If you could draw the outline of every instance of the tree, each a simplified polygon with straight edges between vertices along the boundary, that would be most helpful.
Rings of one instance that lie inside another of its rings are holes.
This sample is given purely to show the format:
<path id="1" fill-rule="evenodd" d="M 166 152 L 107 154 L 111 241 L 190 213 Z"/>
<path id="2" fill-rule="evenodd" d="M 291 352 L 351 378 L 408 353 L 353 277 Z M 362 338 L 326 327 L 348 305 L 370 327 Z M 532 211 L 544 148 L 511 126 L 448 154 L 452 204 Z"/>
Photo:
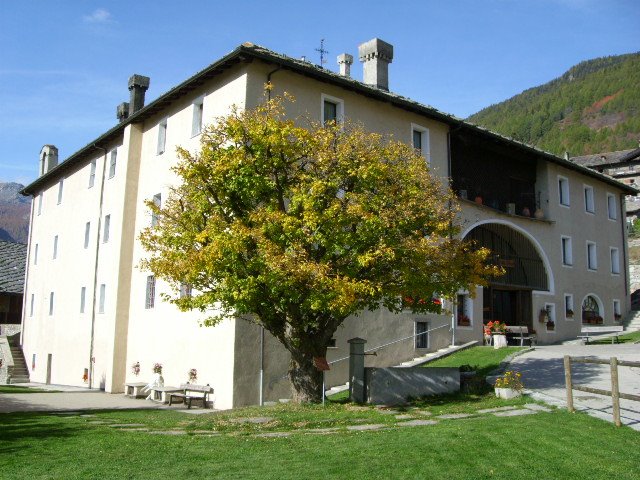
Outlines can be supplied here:
<path id="1" fill-rule="evenodd" d="M 407 307 L 417 312 L 437 311 L 439 306 L 430 301 L 435 291 L 446 296 L 484 282 L 487 275 L 496 273 L 495 268 L 484 266 L 487 250 L 472 247 L 456 238 L 455 216 L 457 209 L 452 193 L 428 171 L 424 158 L 412 148 L 354 125 L 314 124 L 304 129 L 284 115 L 284 98 L 277 97 L 250 111 L 235 110 L 204 131 L 199 153 L 178 149 L 180 159 L 174 170 L 182 183 L 172 189 L 163 207 L 147 204 L 161 220 L 141 233 L 142 244 L 151 255 L 141 265 L 172 284 L 176 294 L 168 299 L 182 309 L 218 310 L 204 322 L 210 326 L 229 316 L 248 318 L 263 326 L 287 348 L 291 355 L 289 373 L 295 401 L 319 401 L 323 375 L 313 366 L 313 357 L 325 357 L 327 347 L 338 326 L 349 316 L 367 309 L 386 308 L 395 313 Z M 191 297 L 177 295 L 181 283 L 195 288 Z M 406 298 L 430 300 L 407 303 Z"/>

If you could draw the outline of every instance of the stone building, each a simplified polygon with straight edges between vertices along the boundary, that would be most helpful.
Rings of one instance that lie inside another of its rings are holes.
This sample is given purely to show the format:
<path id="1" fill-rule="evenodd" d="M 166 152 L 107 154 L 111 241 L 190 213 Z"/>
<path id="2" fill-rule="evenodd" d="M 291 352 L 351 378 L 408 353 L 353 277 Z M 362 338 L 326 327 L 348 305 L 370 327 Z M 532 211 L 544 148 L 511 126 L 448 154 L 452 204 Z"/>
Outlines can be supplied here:
<path id="1" fill-rule="evenodd" d="M 293 118 L 340 119 L 348 117 L 373 131 L 389 134 L 420 149 L 435 175 L 449 180 L 460 198 L 462 235 L 492 249 L 494 262 L 504 267 L 508 274 L 473 292 L 461 292 L 446 305 L 452 314 L 434 315 L 392 314 L 382 309 L 348 319 L 336 334 L 335 345 L 328 353 L 329 362 L 347 356 L 347 338 L 365 337 L 368 349 L 402 339 L 366 358 L 368 365 L 393 365 L 450 344 L 483 339 L 483 323 L 493 318 L 535 329 L 539 343 L 552 343 L 577 336 L 584 319 L 600 317 L 605 324 L 612 324 L 629 311 L 624 196 L 636 190 L 600 173 L 496 134 L 391 92 L 389 68 L 394 52 L 388 43 L 375 39 L 359 46 L 359 56 L 364 65 L 364 82 L 350 78 L 351 54 L 339 55 L 340 74 L 246 43 L 145 106 L 144 97 L 150 79 L 136 74 L 129 80 L 130 102 L 117 107 L 120 123 L 59 163 L 55 146 L 42 147 L 40 177 L 23 190 L 33 197 L 22 342 L 32 381 L 88 386 L 121 393 L 125 380 L 135 380 L 130 367 L 136 361 L 143 367 L 139 381 L 150 379 L 152 362 L 162 363 L 165 382 L 174 385 L 186 381 L 188 369 L 197 368 L 199 383 L 209 383 L 216 389 L 215 407 L 226 408 L 286 397 L 288 354 L 270 334 L 262 338 L 260 326 L 231 318 L 212 328 L 199 327 L 199 312 L 182 313 L 160 298 L 169 286 L 137 267 L 145 253 L 137 240 L 140 230 L 154 221 L 145 204 L 146 199 L 161 204 L 176 179 L 169 168 L 176 163 L 176 146 L 196 151 L 203 125 L 229 112 L 232 105 L 250 109 L 262 102 L 265 82 L 273 84 L 273 94 L 292 93 L 297 99 L 286 111 Z M 326 376 L 328 386 L 347 381 L 347 362 L 337 362 Z"/>

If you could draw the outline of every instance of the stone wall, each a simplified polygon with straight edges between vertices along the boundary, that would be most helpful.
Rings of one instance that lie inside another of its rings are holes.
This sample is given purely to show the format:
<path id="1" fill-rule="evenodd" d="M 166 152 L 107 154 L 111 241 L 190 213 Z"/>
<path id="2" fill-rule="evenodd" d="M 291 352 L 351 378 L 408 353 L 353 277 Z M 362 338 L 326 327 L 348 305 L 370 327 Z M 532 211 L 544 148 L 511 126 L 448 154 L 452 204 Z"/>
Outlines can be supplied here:
<path id="1" fill-rule="evenodd" d="M 0 335 L 3 336 L 11 336 L 17 333 L 20 333 L 21 329 L 21 325 L 19 324 L 0 324 Z"/>
<path id="2" fill-rule="evenodd" d="M 405 403 L 410 398 L 418 398 L 438 394 L 456 392 L 460 390 L 460 373 L 458 368 L 440 367 L 426 368 L 422 367 L 402 368 L 395 367 L 393 368 L 365 368 L 366 398 L 367 403 L 390 405 Z"/>

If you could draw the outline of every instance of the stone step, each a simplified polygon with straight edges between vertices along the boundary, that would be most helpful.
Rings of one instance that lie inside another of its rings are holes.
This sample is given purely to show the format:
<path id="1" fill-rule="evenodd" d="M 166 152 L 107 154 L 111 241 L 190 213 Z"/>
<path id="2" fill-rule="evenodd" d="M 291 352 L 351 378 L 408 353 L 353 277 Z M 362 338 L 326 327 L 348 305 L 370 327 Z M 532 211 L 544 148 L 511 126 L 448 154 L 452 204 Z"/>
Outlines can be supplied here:
<path id="1" fill-rule="evenodd" d="M 10 379 L 9 384 L 28 383 L 30 381 L 28 376 L 12 376 Z"/>

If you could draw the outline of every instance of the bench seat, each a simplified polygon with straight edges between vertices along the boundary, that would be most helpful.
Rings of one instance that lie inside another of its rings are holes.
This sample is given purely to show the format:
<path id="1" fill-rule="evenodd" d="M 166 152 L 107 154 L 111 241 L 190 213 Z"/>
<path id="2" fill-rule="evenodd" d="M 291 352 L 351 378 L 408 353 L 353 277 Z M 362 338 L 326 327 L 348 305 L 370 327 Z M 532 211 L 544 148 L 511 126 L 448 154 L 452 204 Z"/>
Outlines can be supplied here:
<path id="1" fill-rule="evenodd" d="M 515 339 L 517 342 L 519 339 L 520 346 L 524 346 L 525 340 L 529 342 L 530 346 L 534 346 L 537 338 L 534 334 L 529 334 L 528 327 L 526 326 L 507 326 L 506 329 L 507 329 L 508 339 Z"/>
<path id="2" fill-rule="evenodd" d="M 147 382 L 126 382 L 125 385 L 125 391 L 124 395 L 134 398 L 142 398 L 147 396 L 143 391 L 148 384 Z"/>
<path id="3" fill-rule="evenodd" d="M 169 405 L 172 405 L 173 399 L 180 399 L 186 404 L 188 409 L 190 410 L 193 400 L 201 401 L 203 408 L 207 408 L 207 404 L 210 393 L 213 393 L 213 389 L 208 385 L 182 384 L 179 391 L 169 393 Z"/>
<path id="4" fill-rule="evenodd" d="M 578 338 L 583 339 L 585 343 L 589 343 L 590 338 L 598 335 L 609 334 L 613 334 L 611 337 L 612 343 L 619 343 L 618 336 L 623 333 L 625 327 L 621 326 L 584 326 L 581 328 L 581 332 Z"/>

